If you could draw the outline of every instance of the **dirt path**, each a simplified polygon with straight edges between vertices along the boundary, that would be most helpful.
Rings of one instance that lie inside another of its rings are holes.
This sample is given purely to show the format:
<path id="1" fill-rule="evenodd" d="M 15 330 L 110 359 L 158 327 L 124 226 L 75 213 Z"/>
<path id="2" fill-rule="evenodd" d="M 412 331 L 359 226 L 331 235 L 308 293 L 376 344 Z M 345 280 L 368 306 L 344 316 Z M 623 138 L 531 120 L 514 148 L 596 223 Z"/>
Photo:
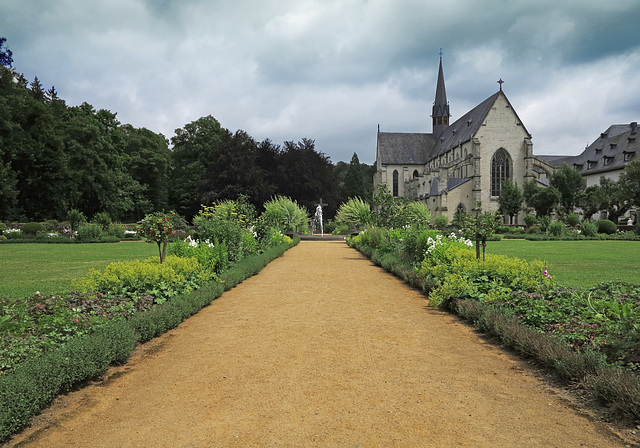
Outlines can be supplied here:
<path id="1" fill-rule="evenodd" d="M 112 369 L 105 380 L 63 397 L 37 420 L 33 428 L 18 436 L 9 446 L 34 447 L 470 447 L 624 447 L 602 424 L 593 422 L 572 409 L 563 398 L 528 372 L 522 363 L 497 348 L 482 341 L 472 330 L 447 314 L 426 307 L 425 298 L 375 266 L 341 242 L 304 242 L 268 266 L 261 274 L 242 283 L 176 329 L 137 350 L 128 365 Z"/>

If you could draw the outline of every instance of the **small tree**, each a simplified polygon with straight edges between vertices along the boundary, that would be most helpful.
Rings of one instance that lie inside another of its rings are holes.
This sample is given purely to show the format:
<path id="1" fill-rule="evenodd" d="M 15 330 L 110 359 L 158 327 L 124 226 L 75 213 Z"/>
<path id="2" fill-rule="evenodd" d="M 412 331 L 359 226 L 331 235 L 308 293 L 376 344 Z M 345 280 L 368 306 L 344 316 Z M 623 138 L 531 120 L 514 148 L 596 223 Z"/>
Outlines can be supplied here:
<path id="1" fill-rule="evenodd" d="M 499 213 L 493 214 L 489 212 L 481 213 L 481 203 L 478 203 L 478 213 L 466 215 L 465 225 L 466 233 L 475 241 L 476 251 L 476 255 L 478 262 L 480 259 L 480 248 L 482 248 L 482 260 L 485 261 L 486 243 L 487 239 L 494 234 L 502 222 L 502 218 Z"/>
<path id="2" fill-rule="evenodd" d="M 503 214 L 510 217 L 510 224 L 514 224 L 514 216 L 517 216 L 522 208 L 524 197 L 522 189 L 514 182 L 506 178 L 502 183 L 499 199 L 500 211 Z"/>
<path id="3" fill-rule="evenodd" d="M 166 256 L 169 235 L 170 236 L 174 231 L 175 212 L 167 213 L 158 212 L 146 215 L 137 231 L 139 237 L 145 238 L 146 241 L 150 243 L 157 243 L 159 252 L 160 263 L 164 263 Z"/>

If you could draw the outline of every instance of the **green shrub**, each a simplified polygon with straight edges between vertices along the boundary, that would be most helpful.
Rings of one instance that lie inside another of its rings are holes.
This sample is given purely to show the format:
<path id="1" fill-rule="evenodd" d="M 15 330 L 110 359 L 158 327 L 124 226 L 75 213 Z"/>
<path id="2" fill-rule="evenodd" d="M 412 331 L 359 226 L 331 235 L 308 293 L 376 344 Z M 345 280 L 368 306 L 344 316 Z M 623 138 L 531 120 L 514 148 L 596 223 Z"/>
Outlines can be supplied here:
<path id="1" fill-rule="evenodd" d="M 102 238 L 103 234 L 102 229 L 99 224 L 92 223 L 80 225 L 77 231 L 77 239 L 82 242 L 94 242 L 98 241 Z"/>
<path id="2" fill-rule="evenodd" d="M 549 226 L 549 233 L 554 236 L 559 237 L 563 235 L 565 230 L 565 226 L 563 222 L 558 220 L 554 220 Z"/>
<path id="3" fill-rule="evenodd" d="M 581 224 L 581 233 L 586 237 L 594 237 L 597 235 L 598 231 L 598 226 L 594 223 L 590 221 L 583 221 Z"/>
<path id="4" fill-rule="evenodd" d="M 0 223 L 0 235 L 3 235 L 4 232 L 7 228 L 5 224 L 1 222 Z"/>
<path id="5" fill-rule="evenodd" d="M 308 216 L 307 211 L 294 200 L 283 196 L 275 196 L 264 204 L 265 210 L 260 218 L 265 221 L 267 225 L 281 230 L 283 234 L 290 231 L 298 232 L 302 232 L 306 231 L 308 224 Z"/>
<path id="6" fill-rule="evenodd" d="M 221 243 L 215 244 L 208 242 L 204 242 L 193 240 L 190 236 L 183 240 L 177 240 L 171 243 L 169 247 L 169 252 L 174 255 L 185 258 L 191 257 L 196 259 L 203 268 L 213 273 L 217 274 L 229 267 L 229 258 L 226 243 Z"/>
<path id="7" fill-rule="evenodd" d="M 435 228 L 441 230 L 445 228 L 448 224 L 448 218 L 444 215 L 439 215 L 435 217 L 434 216 L 433 223 Z"/>
<path id="8" fill-rule="evenodd" d="M 538 217 L 532 214 L 526 214 L 524 218 L 525 225 L 528 229 L 538 223 Z"/>
<path id="9" fill-rule="evenodd" d="M 372 223 L 373 215 L 370 205 L 360 198 L 350 198 L 346 203 L 341 204 L 336 214 L 335 219 L 337 222 L 341 223 L 349 228 L 362 228 Z"/>
<path id="10" fill-rule="evenodd" d="M 552 221 L 551 217 L 547 215 L 543 215 L 538 218 L 539 225 L 542 232 L 548 232 L 549 228 L 550 225 Z"/>
<path id="11" fill-rule="evenodd" d="M 418 201 L 410 201 L 402 204 L 397 217 L 397 227 L 411 226 L 423 228 L 428 227 L 431 220 L 431 214 L 426 203 Z"/>
<path id="12" fill-rule="evenodd" d="M 120 240 L 121 240 L 125 238 L 125 232 L 124 228 L 120 225 L 115 223 L 110 223 L 112 224 L 109 224 L 106 230 L 108 236 L 114 237 Z"/>
<path id="13" fill-rule="evenodd" d="M 45 232 L 46 230 L 45 226 L 41 223 L 33 222 L 25 224 L 22 227 L 22 232 L 27 235 L 31 235 L 33 236 L 37 235 L 37 233 L 41 232 Z"/>
<path id="14" fill-rule="evenodd" d="M 86 217 L 83 213 L 76 209 L 73 209 L 68 212 L 67 217 L 67 221 L 68 219 L 71 229 L 71 233 L 75 233 L 81 224 L 86 221 Z"/>
<path id="15" fill-rule="evenodd" d="M 93 217 L 91 221 L 91 222 L 99 225 L 104 232 L 108 231 L 110 226 L 112 222 L 112 220 L 110 216 L 107 212 L 97 212 Z"/>
<path id="16" fill-rule="evenodd" d="M 568 226 L 574 228 L 579 224 L 580 220 L 580 216 L 576 213 L 570 213 L 565 217 L 564 221 Z"/>
<path id="17" fill-rule="evenodd" d="M 195 258 L 183 258 L 175 256 L 168 256 L 163 264 L 156 258 L 150 258 L 144 261 L 137 260 L 129 262 L 117 262 L 109 264 L 103 272 L 93 269 L 85 276 L 73 282 L 73 286 L 77 291 L 85 293 L 92 292 L 98 292 L 125 296 L 145 293 L 154 296 L 155 303 L 163 303 L 168 299 L 182 293 L 192 291 L 212 278 L 212 273 L 206 272 Z"/>
<path id="18" fill-rule="evenodd" d="M 617 231 L 617 227 L 615 223 L 614 222 L 607 219 L 602 219 L 596 222 L 598 229 L 598 233 L 603 233 L 608 235 L 615 234 Z"/>

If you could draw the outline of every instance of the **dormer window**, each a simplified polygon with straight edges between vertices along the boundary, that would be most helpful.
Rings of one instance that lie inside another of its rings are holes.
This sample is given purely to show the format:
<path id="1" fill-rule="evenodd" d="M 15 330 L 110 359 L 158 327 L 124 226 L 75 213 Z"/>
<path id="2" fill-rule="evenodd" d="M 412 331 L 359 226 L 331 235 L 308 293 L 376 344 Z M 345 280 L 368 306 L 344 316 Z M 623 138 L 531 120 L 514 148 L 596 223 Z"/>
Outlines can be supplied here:
<path id="1" fill-rule="evenodd" d="M 602 152 L 602 148 L 595 148 L 595 152 L 596 154 L 600 154 Z"/>
<path id="2" fill-rule="evenodd" d="M 632 159 L 635 155 L 635 151 L 625 151 L 623 152 L 624 156 L 624 161 L 627 161 Z"/>
<path id="3" fill-rule="evenodd" d="M 607 133 L 601 133 L 601 138 L 607 138 Z"/>
<path id="4" fill-rule="evenodd" d="M 603 159 L 603 161 L 605 166 L 610 164 L 614 159 L 614 157 L 610 157 L 606 156 Z"/>
<path id="5" fill-rule="evenodd" d="M 593 161 L 589 160 L 587 162 L 587 169 L 592 169 L 596 167 L 597 163 L 597 161 Z"/>
<path id="6" fill-rule="evenodd" d="M 610 145 L 610 149 L 612 150 L 616 148 L 617 144 L 615 143 L 611 143 Z"/>
<path id="7" fill-rule="evenodd" d="M 578 171 L 582 171 L 583 167 L 583 164 L 574 164 L 574 169 L 576 169 Z"/>

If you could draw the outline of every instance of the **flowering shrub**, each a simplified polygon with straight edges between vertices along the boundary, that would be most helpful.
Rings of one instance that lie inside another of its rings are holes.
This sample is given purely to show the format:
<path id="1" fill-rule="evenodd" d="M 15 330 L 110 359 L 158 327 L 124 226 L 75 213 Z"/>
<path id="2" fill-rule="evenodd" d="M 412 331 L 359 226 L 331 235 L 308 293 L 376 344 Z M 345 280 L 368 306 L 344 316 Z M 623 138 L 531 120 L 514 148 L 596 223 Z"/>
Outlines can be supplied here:
<path id="1" fill-rule="evenodd" d="M 170 253 L 176 256 L 186 258 L 193 258 L 197 260 L 202 267 L 213 273 L 218 274 L 225 269 L 229 267 L 229 259 L 227 247 L 224 242 L 215 244 L 207 240 L 203 241 L 195 240 L 189 236 L 184 240 L 177 240 L 171 243 L 169 249 Z"/>

